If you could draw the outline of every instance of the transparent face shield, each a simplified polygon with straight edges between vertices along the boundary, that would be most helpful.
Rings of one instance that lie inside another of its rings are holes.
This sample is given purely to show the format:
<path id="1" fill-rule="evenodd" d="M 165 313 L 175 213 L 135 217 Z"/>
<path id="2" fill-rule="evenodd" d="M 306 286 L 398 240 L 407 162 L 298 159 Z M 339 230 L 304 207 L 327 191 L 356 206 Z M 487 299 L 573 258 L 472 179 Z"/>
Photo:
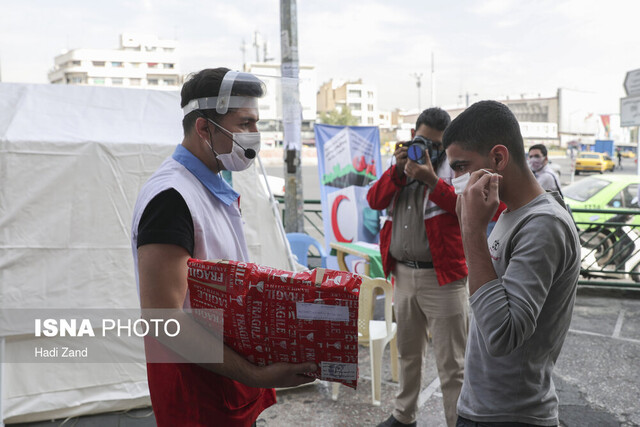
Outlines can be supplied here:
<path id="1" fill-rule="evenodd" d="M 188 102 L 183 109 L 184 116 L 196 110 L 213 110 L 222 115 L 234 109 L 246 108 L 258 110 L 259 121 L 257 125 L 263 149 L 283 146 L 289 148 L 301 149 L 303 141 L 314 141 L 313 126 L 315 119 L 315 102 L 316 98 L 315 75 L 310 71 L 300 70 L 300 79 L 288 78 L 270 74 L 280 73 L 272 67 L 255 69 L 255 74 L 235 71 L 230 71 L 225 74 L 218 96 L 194 99 Z M 246 96 L 247 92 L 253 95 Z M 302 108 L 303 104 L 308 108 Z"/>
<path id="2" fill-rule="evenodd" d="M 258 100 L 266 95 L 267 87 L 264 82 L 253 74 L 236 71 L 228 71 L 222 80 L 218 96 L 212 97 L 206 97 L 190 100 L 183 108 L 183 112 L 184 116 L 196 110 L 214 110 L 219 114 L 223 115 L 228 113 L 230 109 L 250 109 L 259 110 Z"/>

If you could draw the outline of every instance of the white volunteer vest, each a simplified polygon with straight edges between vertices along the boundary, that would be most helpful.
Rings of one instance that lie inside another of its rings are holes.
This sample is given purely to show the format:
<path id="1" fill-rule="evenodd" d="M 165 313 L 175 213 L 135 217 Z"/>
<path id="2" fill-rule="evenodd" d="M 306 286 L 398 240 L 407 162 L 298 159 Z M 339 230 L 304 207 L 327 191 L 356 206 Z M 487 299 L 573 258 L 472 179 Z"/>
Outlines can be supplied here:
<path id="1" fill-rule="evenodd" d="M 201 260 L 216 259 L 224 259 L 240 261 L 248 261 L 248 253 L 243 228 L 243 221 L 239 210 L 237 201 L 232 203 L 228 206 L 215 197 L 194 175 L 181 164 L 170 157 L 164 161 L 160 167 L 142 187 L 134 208 L 131 238 L 136 280 L 139 294 L 139 285 L 137 251 L 138 228 L 141 217 L 148 203 L 158 194 L 173 187 L 182 196 L 188 207 L 192 217 L 194 229 L 194 250 L 193 257 Z M 188 294 L 184 307 L 189 307 Z"/>

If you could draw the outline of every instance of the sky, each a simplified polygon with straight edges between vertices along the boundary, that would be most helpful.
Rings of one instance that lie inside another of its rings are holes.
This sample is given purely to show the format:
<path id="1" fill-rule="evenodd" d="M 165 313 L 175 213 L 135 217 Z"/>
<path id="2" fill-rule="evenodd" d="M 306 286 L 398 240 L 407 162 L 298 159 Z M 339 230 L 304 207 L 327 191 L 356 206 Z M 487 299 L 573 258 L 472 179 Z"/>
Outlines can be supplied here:
<path id="1" fill-rule="evenodd" d="M 435 104 L 446 108 L 464 104 L 468 93 L 470 103 L 483 99 L 555 96 L 559 87 L 595 93 L 599 114 L 619 113 L 619 99 L 625 96 L 623 85 L 626 72 L 640 68 L 640 1 L 602 0 L 449 0 L 357 0 L 297 0 L 299 64 L 316 66 L 318 85 L 332 78 L 362 80 L 377 87 L 379 109 L 418 109 L 430 106 L 432 97 L 432 53 L 434 58 Z M 179 41 L 181 68 L 184 73 L 220 66 L 241 70 L 243 60 L 242 41 L 248 44 L 246 60 L 255 61 L 255 51 L 251 46 L 254 31 L 258 31 L 269 44 L 271 56 L 280 59 L 280 13 L 278 0 L 112 0 L 101 2 L 70 0 L 0 0 L 0 74 L 3 82 L 47 83 L 47 73 L 53 66 L 54 57 L 65 49 L 82 48 L 116 49 L 122 32 L 150 34 Z M 422 73 L 420 92 L 414 75 Z"/>

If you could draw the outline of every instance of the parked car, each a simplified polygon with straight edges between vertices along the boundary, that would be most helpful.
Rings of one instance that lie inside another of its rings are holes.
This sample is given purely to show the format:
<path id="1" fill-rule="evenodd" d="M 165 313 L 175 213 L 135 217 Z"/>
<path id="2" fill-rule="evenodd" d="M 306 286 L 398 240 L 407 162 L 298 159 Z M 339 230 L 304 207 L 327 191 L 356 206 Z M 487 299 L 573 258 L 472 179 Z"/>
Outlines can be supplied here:
<path id="1" fill-rule="evenodd" d="M 607 175 L 605 176 L 591 176 L 578 181 L 562 189 L 566 203 L 572 208 L 595 209 L 638 209 L 637 199 L 640 176 L 636 175 Z M 613 214 L 574 213 L 573 213 L 575 221 L 603 222 L 611 218 Z M 635 215 L 630 224 L 640 224 L 640 215 Z"/>
<path id="2" fill-rule="evenodd" d="M 630 279 L 637 283 L 640 282 L 640 259 L 640 236 L 638 227 L 629 224 L 636 215 L 619 214 L 600 225 L 591 227 L 581 234 L 581 274 L 587 278 L 596 277 L 610 279 Z"/>
<path id="3" fill-rule="evenodd" d="M 581 172 L 598 172 L 602 174 L 605 171 L 613 171 L 615 167 L 615 164 L 609 155 L 605 153 L 589 152 L 581 152 L 576 159 L 575 169 L 575 173 L 577 176 Z"/>
<path id="4" fill-rule="evenodd" d="M 622 153 L 622 157 L 627 158 L 635 158 L 636 156 L 634 152 L 632 151 L 623 151 Z"/>

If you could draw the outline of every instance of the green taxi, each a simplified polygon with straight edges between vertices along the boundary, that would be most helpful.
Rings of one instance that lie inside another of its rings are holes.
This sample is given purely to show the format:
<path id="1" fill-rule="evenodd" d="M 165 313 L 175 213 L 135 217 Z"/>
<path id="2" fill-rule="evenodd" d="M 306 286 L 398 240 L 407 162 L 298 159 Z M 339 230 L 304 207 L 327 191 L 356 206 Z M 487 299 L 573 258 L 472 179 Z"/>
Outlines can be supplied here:
<path id="1" fill-rule="evenodd" d="M 565 201 L 572 209 L 638 209 L 638 185 L 640 181 L 640 175 L 599 175 L 585 178 L 562 189 Z M 574 217 L 577 222 L 604 222 L 615 214 L 579 213 L 573 212 Z M 640 225 L 640 215 L 635 215 L 631 223 Z"/>

